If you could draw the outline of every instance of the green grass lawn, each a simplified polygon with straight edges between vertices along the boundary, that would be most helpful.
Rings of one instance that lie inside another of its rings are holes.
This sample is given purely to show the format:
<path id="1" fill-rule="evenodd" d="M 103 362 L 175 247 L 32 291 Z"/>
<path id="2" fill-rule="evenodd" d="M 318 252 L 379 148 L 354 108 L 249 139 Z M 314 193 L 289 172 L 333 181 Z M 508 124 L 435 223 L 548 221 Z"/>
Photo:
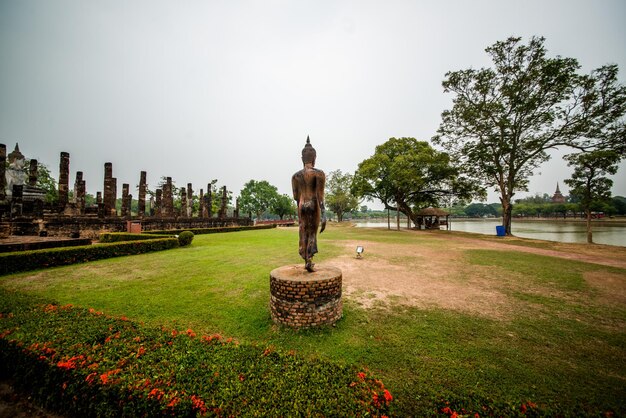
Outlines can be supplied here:
<path id="1" fill-rule="evenodd" d="M 482 249 L 454 250 L 454 236 L 332 226 L 320 236 L 318 264 L 342 254 L 341 240 L 361 240 L 413 247 L 417 258 L 420 248 L 459 252 L 464 268 L 445 280 L 465 281 L 475 273 L 487 269 L 493 286 L 515 303 L 514 313 L 503 319 L 435 307 L 424 309 L 392 301 L 368 310 L 349 298 L 344 298 L 344 318 L 334 327 L 299 332 L 273 326 L 269 312 L 269 271 L 281 265 L 301 262 L 297 253 L 297 229 L 293 228 L 196 236 L 191 247 L 0 277 L 0 286 L 15 289 L 141 321 L 150 324 L 231 336 L 242 342 L 276 347 L 281 350 L 295 350 L 303 356 L 323 358 L 368 368 L 380 376 L 395 397 L 395 412 L 399 415 L 422 415 L 433 412 L 448 399 L 455 406 L 478 409 L 482 403 L 509 404 L 517 410 L 522 402 L 535 402 L 550 412 L 572 414 L 614 410 L 618 415 L 626 414 L 626 305 L 609 301 L 585 279 L 589 274 L 604 275 L 620 282 L 622 293 L 626 282 L 626 270 L 519 252 Z M 411 263 L 403 257 L 395 257 L 394 263 Z"/>

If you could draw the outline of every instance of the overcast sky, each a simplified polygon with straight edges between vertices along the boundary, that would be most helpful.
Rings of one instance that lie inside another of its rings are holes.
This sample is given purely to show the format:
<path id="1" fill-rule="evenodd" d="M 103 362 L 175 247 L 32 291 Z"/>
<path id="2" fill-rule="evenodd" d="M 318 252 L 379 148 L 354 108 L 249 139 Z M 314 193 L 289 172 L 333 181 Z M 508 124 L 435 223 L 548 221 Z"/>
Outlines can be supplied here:
<path id="1" fill-rule="evenodd" d="M 0 141 L 11 151 L 17 141 L 24 155 L 41 160 L 58 179 L 59 152 L 70 152 L 71 185 L 76 171 L 83 171 L 90 194 L 103 189 L 104 162 L 112 162 L 120 193 L 122 183 L 129 183 L 135 199 L 140 170 L 147 171 L 149 186 L 154 188 L 161 176 L 171 176 L 179 187 L 191 181 L 196 192 L 214 178 L 237 195 L 248 179 L 267 180 L 283 193 L 290 193 L 290 176 L 302 167 L 300 153 L 308 134 L 317 152 L 317 167 L 327 172 L 338 169 L 352 173 L 387 138 L 406 136 L 428 141 L 437 132 L 442 111 L 451 107 L 451 96 L 440 87 L 446 71 L 491 65 L 484 48 L 510 36 L 545 36 L 548 54 L 577 58 L 586 73 L 609 62 L 620 65 L 620 82 L 626 81 L 626 1 L 574 0 L 343 1 L 278 1 L 0 0 Z M 572 173 L 558 154 L 530 180 L 530 193 L 553 193 L 558 180 L 565 195 L 568 189 L 562 182 Z M 626 197 L 626 163 L 621 164 L 612 193 Z M 489 201 L 498 200 L 492 192 Z"/>

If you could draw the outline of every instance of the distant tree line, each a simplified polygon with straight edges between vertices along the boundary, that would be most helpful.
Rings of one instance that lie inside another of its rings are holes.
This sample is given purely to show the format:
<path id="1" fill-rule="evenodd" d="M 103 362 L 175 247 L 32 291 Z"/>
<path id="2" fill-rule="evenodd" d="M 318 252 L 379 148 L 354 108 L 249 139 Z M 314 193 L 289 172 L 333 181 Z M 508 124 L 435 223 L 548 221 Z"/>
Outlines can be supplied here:
<path id="1" fill-rule="evenodd" d="M 576 197 L 570 196 L 565 203 L 553 203 L 549 194 L 537 195 L 521 199 L 517 199 L 514 204 L 512 213 L 514 218 L 527 217 L 545 218 L 556 217 L 564 218 L 575 217 L 586 217 L 584 206 L 581 203 Z M 452 216 L 461 217 L 502 217 L 502 209 L 501 204 L 497 203 L 486 204 L 484 203 L 472 203 L 468 205 L 455 205 L 448 209 Z M 606 216 L 626 216 L 626 197 L 620 196 L 615 196 L 609 199 L 594 201 L 591 207 L 592 217 L 601 215 Z"/>

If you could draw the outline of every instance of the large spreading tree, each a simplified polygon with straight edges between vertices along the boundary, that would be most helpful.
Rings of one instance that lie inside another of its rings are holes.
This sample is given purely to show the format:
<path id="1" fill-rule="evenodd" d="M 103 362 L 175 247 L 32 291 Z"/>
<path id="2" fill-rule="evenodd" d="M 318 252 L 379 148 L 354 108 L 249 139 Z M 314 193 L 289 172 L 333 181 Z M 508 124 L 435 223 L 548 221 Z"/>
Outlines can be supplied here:
<path id="1" fill-rule="evenodd" d="M 430 206 L 440 206 L 444 201 L 448 203 L 451 198 L 467 199 L 481 195 L 482 190 L 459 175 L 459 171 L 451 162 L 448 154 L 434 149 L 425 141 L 419 141 L 414 138 L 391 138 L 386 142 L 376 147 L 375 154 L 359 164 L 352 185 L 352 192 L 357 196 L 369 199 L 379 199 L 387 209 L 396 210 L 406 215 L 415 225 L 417 221 L 417 213 L 420 209 Z"/>
<path id="2" fill-rule="evenodd" d="M 296 215 L 297 209 L 295 205 L 294 201 L 292 197 L 285 194 L 277 196 L 270 208 L 271 212 L 279 216 L 282 221 L 285 216 L 292 216 Z"/>
<path id="3" fill-rule="evenodd" d="M 338 222 L 342 222 L 344 213 L 351 212 L 358 209 L 359 201 L 357 197 L 352 194 L 351 189 L 353 177 L 350 173 L 342 173 L 341 170 L 336 170 L 328 173 L 326 183 L 325 201 L 326 207 L 333 211 L 337 216 Z"/>
<path id="4" fill-rule="evenodd" d="M 242 210 L 248 213 L 254 213 L 258 221 L 264 212 L 272 207 L 279 195 L 276 187 L 264 180 L 260 181 L 250 180 L 244 186 L 240 193 L 240 198 L 239 203 Z"/>
<path id="5" fill-rule="evenodd" d="M 578 75 L 579 63 L 573 58 L 547 57 L 543 38 L 533 36 L 527 44 L 521 43 L 521 38 L 512 37 L 504 41 L 498 42 L 486 49 L 493 62 L 492 68 L 472 69 L 448 72 L 443 82 L 444 91 L 454 93 L 452 109 L 444 111 L 438 133 L 433 142 L 442 145 L 462 167 L 464 172 L 488 187 L 494 187 L 500 196 L 503 212 L 503 223 L 507 235 L 511 234 L 512 199 L 516 192 L 527 190 L 528 180 L 538 166 L 549 159 L 549 150 L 561 147 L 572 147 L 582 150 L 602 149 L 623 150 L 625 141 L 624 116 L 626 108 L 626 88 L 617 82 L 617 65 L 606 65 L 587 75 Z"/>
<path id="6" fill-rule="evenodd" d="M 591 220 L 593 205 L 609 201 L 611 194 L 612 180 L 605 176 L 616 174 L 621 157 L 619 153 L 612 150 L 598 150 L 586 153 L 573 154 L 566 157 L 569 165 L 574 167 L 574 171 L 571 178 L 564 181 L 570 188 L 570 195 L 575 197 L 579 202 L 586 216 L 587 242 L 593 244 Z"/>

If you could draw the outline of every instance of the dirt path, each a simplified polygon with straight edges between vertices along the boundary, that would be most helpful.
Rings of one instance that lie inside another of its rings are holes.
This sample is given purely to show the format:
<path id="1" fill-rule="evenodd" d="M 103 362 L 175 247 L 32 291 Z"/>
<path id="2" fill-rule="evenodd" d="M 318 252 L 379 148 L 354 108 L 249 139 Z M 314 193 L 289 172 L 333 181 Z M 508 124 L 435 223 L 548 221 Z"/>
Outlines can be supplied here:
<path id="1" fill-rule="evenodd" d="M 510 242 L 463 236 L 454 236 L 418 231 L 407 231 L 412 234 L 429 234 L 429 245 L 421 245 L 417 239 L 415 244 L 396 244 L 373 241 L 341 241 L 345 254 L 324 262 L 340 268 L 343 273 L 343 291 L 345 296 L 365 308 L 385 307 L 392 303 L 427 308 L 436 307 L 498 319 L 508 319 L 522 307 L 518 301 L 509 296 L 511 290 L 543 292 L 547 289 L 528 289 L 515 274 L 509 272 L 505 278 L 499 269 L 471 264 L 466 261 L 466 249 L 488 249 L 529 253 L 614 267 L 626 268 L 626 248 L 605 246 L 588 246 L 537 242 L 549 248 L 536 248 L 534 243 L 524 240 L 525 245 L 515 244 L 517 238 L 507 238 Z M 626 274 L 598 274 L 594 272 L 585 275 L 585 279 L 608 302 L 626 304 Z M 356 245 L 363 245 L 366 249 L 363 258 L 357 259 L 353 253 Z"/>
<path id="2" fill-rule="evenodd" d="M 593 245 L 586 249 L 585 246 L 578 244 L 556 243 L 552 244 L 556 249 L 541 248 L 511 244 L 507 244 L 506 239 L 497 241 L 464 237 L 455 237 L 455 241 L 462 248 L 470 249 L 483 248 L 508 251 L 516 251 L 567 259 L 608 266 L 626 269 L 626 250 L 622 247 L 618 247 L 602 245 Z M 518 238 L 510 238 L 514 241 Z"/>

